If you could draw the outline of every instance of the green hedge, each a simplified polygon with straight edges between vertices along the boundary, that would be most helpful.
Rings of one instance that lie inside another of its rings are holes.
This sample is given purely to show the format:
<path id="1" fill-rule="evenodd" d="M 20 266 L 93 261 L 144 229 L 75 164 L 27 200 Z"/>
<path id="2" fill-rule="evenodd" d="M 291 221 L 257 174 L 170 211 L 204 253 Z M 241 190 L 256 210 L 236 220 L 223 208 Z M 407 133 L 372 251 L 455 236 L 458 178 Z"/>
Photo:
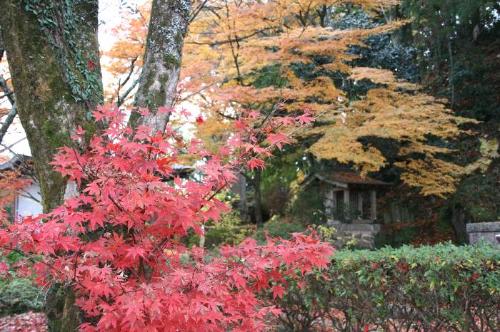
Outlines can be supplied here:
<path id="1" fill-rule="evenodd" d="M 398 249 L 386 248 L 375 251 L 340 251 L 335 254 L 328 272 L 311 276 L 306 287 L 301 288 L 294 284 L 290 284 L 286 296 L 274 302 L 284 311 L 279 323 L 285 331 L 478 331 L 500 331 L 499 321 L 500 305 L 500 250 L 486 245 L 458 247 L 450 244 L 415 248 L 407 245 Z"/>
<path id="2" fill-rule="evenodd" d="M 28 311 L 41 311 L 43 304 L 43 295 L 40 289 L 33 285 L 31 280 L 20 278 L 14 278 L 10 280 L 0 280 L 0 316 L 22 313 Z"/>

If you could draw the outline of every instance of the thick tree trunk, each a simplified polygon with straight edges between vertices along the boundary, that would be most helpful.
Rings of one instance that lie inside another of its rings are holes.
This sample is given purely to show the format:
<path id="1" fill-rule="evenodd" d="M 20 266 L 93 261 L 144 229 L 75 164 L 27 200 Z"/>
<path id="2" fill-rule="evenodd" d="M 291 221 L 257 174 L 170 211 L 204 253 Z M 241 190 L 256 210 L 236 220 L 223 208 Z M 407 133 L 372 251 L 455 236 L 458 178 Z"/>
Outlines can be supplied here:
<path id="1" fill-rule="evenodd" d="M 183 41 L 188 28 L 191 6 L 191 0 L 153 0 L 144 59 L 144 65 L 139 80 L 138 90 L 135 96 L 135 107 L 147 107 L 152 112 L 149 116 L 141 117 L 136 111 L 131 115 L 130 124 L 134 127 L 141 124 L 150 126 L 153 131 L 164 130 L 169 118 L 169 113 L 157 113 L 159 106 L 172 107 L 175 101 L 177 83 L 179 78 L 182 54 Z"/>
<path id="2" fill-rule="evenodd" d="M 91 133 L 96 130 L 90 114 L 94 107 L 101 102 L 103 97 L 97 38 L 97 0 L 77 1 L 30 1 L 0 0 L 2 33 L 17 101 L 17 110 L 31 148 L 35 168 L 41 191 L 44 211 L 48 211 L 61 203 L 64 193 L 65 181 L 58 173 L 54 172 L 50 164 L 58 148 L 71 143 L 70 136 L 76 127 L 81 126 Z"/>
<path id="3" fill-rule="evenodd" d="M 78 126 L 84 127 L 90 137 L 96 130 L 91 114 L 95 106 L 102 102 L 103 96 L 97 36 L 98 18 L 98 0 L 64 0 L 40 1 L 0 0 L 2 35 L 16 96 L 16 107 L 31 149 L 37 178 L 40 185 L 43 208 L 46 213 L 62 202 L 65 189 L 65 180 L 53 170 L 50 164 L 58 148 L 72 143 L 70 137 Z M 46 307 L 51 331 L 75 331 L 80 323 L 78 310 L 74 305 L 74 294 L 70 286 L 57 286 L 50 290 Z"/>
<path id="4" fill-rule="evenodd" d="M 57 284 L 49 289 L 46 299 L 48 304 L 45 311 L 48 319 L 49 331 L 57 332 L 61 331 L 70 332 L 77 331 L 82 319 L 80 311 L 75 307 L 75 295 L 72 288 Z"/>

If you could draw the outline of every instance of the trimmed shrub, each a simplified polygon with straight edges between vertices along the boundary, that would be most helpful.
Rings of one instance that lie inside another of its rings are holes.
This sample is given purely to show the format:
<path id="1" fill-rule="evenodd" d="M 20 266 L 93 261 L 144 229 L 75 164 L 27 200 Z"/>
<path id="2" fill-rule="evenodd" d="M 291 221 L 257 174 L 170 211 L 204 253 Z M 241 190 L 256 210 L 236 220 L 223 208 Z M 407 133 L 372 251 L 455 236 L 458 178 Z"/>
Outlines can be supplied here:
<path id="1" fill-rule="evenodd" d="M 243 224 L 237 212 L 232 212 L 222 216 L 221 220 L 218 222 L 208 224 L 206 228 L 205 243 L 206 248 L 210 248 L 222 245 L 236 245 L 241 242 L 253 232 L 252 226 Z"/>
<path id="2" fill-rule="evenodd" d="M 295 283 L 290 283 L 286 294 L 280 299 L 275 299 L 276 303 L 283 311 L 280 321 L 284 331 L 469 331 L 500 331 L 500 249 L 484 245 L 459 247 L 449 244 L 441 244 L 434 246 L 425 246 L 417 248 L 405 246 L 398 249 L 386 248 L 375 251 L 340 251 L 335 254 L 330 269 L 325 273 L 319 273 L 312 277 L 301 287 Z"/>
<path id="3" fill-rule="evenodd" d="M 43 296 L 39 288 L 35 287 L 29 279 L 14 278 L 10 280 L 2 280 L 0 283 L 0 316 L 22 313 L 28 311 L 41 311 L 43 304 Z"/>
<path id="4" fill-rule="evenodd" d="M 205 248 L 212 249 L 224 245 L 236 245 L 242 242 L 246 238 L 253 234 L 254 228 L 252 225 L 244 224 L 236 211 L 234 211 L 223 215 L 219 221 L 214 223 L 212 221 L 205 224 L 205 242 L 204 244 Z M 200 236 L 193 234 L 187 239 L 186 244 L 191 246 L 200 244 Z"/>

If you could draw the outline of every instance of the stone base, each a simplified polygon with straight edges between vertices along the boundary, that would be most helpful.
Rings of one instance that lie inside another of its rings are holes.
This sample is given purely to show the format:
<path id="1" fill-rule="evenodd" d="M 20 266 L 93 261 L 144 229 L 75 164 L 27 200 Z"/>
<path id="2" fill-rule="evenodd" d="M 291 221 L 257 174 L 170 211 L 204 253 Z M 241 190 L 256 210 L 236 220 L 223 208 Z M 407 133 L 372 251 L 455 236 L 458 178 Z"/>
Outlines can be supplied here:
<path id="1" fill-rule="evenodd" d="M 333 238 L 333 245 L 338 248 L 349 247 L 368 249 L 375 249 L 375 236 L 381 231 L 381 224 L 349 224 L 334 222 L 328 222 L 327 225 L 335 228 L 336 232 Z"/>
<path id="2" fill-rule="evenodd" d="M 468 235 L 469 244 L 475 244 L 479 242 L 483 241 L 490 244 L 500 246 L 500 221 L 493 222 L 471 223 L 466 224 L 466 231 Z"/>

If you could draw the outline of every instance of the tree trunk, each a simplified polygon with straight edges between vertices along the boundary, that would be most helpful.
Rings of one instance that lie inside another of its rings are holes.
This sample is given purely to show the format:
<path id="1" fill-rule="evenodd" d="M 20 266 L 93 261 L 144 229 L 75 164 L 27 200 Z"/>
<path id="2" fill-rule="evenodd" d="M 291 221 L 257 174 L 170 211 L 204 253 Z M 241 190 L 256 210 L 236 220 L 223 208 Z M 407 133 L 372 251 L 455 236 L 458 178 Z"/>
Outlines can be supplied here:
<path id="1" fill-rule="evenodd" d="M 468 241 L 466 229 L 465 213 L 461 207 L 454 204 L 451 208 L 451 222 L 453 227 L 457 242 L 460 244 L 464 244 Z"/>
<path id="2" fill-rule="evenodd" d="M 54 172 L 50 164 L 58 148 L 71 143 L 70 137 L 77 126 L 81 126 L 91 133 L 95 131 L 95 126 L 92 120 L 91 112 L 97 104 L 101 103 L 103 97 L 97 37 L 97 0 L 77 1 L 30 1 L 0 0 L 0 6 L 3 10 L 0 20 L 12 81 L 16 94 L 16 101 L 17 110 L 31 148 L 35 169 L 40 186 L 44 211 L 49 211 L 61 203 L 64 193 L 65 181 L 58 173 Z"/>
<path id="3" fill-rule="evenodd" d="M 139 84 L 134 103 L 137 108 L 146 107 L 152 112 L 149 116 L 141 117 L 137 111 L 131 115 L 130 124 L 134 127 L 141 125 L 149 125 L 153 131 L 163 131 L 169 120 L 170 113 L 157 113 L 158 107 L 173 107 L 175 100 L 177 83 L 179 78 L 182 56 L 183 41 L 188 29 L 191 6 L 191 0 L 153 0 L 151 15 L 144 58 L 144 65 L 139 80 Z"/>
<path id="4" fill-rule="evenodd" d="M 62 331 L 67 332 L 78 331 L 78 327 L 82 321 L 81 312 L 75 307 L 75 295 L 72 288 L 56 284 L 49 289 L 46 300 L 47 304 L 51 304 L 46 306 L 45 310 L 48 320 L 49 331 L 58 332 Z"/>
<path id="5" fill-rule="evenodd" d="M 80 126 L 86 130 L 90 137 L 96 130 L 91 113 L 97 104 L 102 102 L 103 96 L 97 36 L 98 18 L 98 0 L 72 1 L 64 0 L 40 1 L 0 0 L 2 36 L 7 54 L 12 81 L 15 90 L 17 110 L 31 148 L 35 171 L 41 190 L 43 210 L 47 212 L 62 203 L 66 184 L 63 177 L 52 169 L 50 164 L 54 155 L 61 146 L 73 144 L 70 138 L 75 129 Z M 70 286 L 56 286 L 50 292 L 46 307 L 51 331 L 75 331 L 80 323 L 78 310 L 74 305 L 74 294 Z"/>
<path id="6" fill-rule="evenodd" d="M 254 183 L 254 214 L 255 220 L 257 227 L 259 227 L 263 226 L 262 204 L 261 185 L 261 175 L 262 171 L 258 169 L 255 171 L 253 185 Z"/>
<path id="7" fill-rule="evenodd" d="M 239 202 L 238 207 L 241 220 L 245 222 L 249 220 L 248 206 L 247 189 L 247 180 L 245 176 L 245 174 L 239 173 L 238 176 L 238 181 L 237 186 L 239 197 Z"/>
<path id="8" fill-rule="evenodd" d="M 453 53 L 451 36 L 449 35 L 447 38 L 447 45 L 449 58 L 448 73 L 448 79 L 450 94 L 450 106 L 453 110 L 455 103 L 455 99 L 454 72 L 454 64 Z"/>
<path id="9" fill-rule="evenodd" d="M 319 19 L 319 23 L 321 27 L 328 27 L 331 23 L 331 7 L 326 5 L 322 5 L 317 11 L 317 12 Z"/>
<path id="10" fill-rule="evenodd" d="M 13 92 L 9 88 L 5 80 L 1 74 L 0 76 L 0 92 L 4 93 L 11 105 L 11 109 L 7 115 L 4 120 L 0 125 L 0 144 L 2 143 L 3 139 L 14 119 L 17 113 L 15 105 Z M 2 38 L 1 25 L 0 26 L 0 62 L 2 61 L 5 51 L 3 40 Z"/>

